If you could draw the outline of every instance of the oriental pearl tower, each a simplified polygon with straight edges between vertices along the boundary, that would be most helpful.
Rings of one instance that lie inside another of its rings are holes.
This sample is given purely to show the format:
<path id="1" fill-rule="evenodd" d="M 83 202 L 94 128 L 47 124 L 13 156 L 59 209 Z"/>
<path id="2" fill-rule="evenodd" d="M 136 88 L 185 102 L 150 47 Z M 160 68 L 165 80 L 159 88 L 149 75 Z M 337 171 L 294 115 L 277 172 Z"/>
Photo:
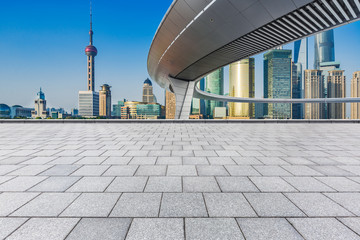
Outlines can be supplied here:
<path id="1" fill-rule="evenodd" d="M 97 50 L 95 46 L 93 46 L 93 40 L 92 21 L 92 3 L 90 0 L 90 29 L 89 33 L 90 37 L 90 44 L 86 47 L 85 52 L 85 53 L 87 56 L 87 76 L 88 80 L 87 83 L 88 87 L 87 90 L 90 91 L 94 91 L 95 81 L 95 57 L 97 54 Z"/>

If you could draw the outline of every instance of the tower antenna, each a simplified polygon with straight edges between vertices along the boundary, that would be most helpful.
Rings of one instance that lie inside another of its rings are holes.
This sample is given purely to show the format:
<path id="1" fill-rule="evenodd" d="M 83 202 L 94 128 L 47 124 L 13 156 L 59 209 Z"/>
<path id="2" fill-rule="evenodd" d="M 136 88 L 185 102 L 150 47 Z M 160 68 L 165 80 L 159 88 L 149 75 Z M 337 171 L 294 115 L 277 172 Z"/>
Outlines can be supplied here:
<path id="1" fill-rule="evenodd" d="M 92 0 L 90 0 L 90 30 L 92 30 Z"/>

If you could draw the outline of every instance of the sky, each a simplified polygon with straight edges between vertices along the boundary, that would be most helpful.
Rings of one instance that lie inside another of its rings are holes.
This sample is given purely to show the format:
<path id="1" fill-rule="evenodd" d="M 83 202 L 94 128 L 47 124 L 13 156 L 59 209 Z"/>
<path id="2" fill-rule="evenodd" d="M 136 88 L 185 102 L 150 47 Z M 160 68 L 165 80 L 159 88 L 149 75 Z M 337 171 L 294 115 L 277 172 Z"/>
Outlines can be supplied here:
<path id="1" fill-rule="evenodd" d="M 10 106 L 16 104 L 28 107 L 33 107 L 36 94 L 41 86 L 45 93 L 48 107 L 62 107 L 69 111 L 78 105 L 78 91 L 86 90 L 86 58 L 84 50 L 89 43 L 89 0 L 10 0 L 0 0 L 0 45 L 1 49 L 0 68 L 0 103 L 4 103 Z M 94 44 L 98 50 L 96 61 L 95 82 L 97 91 L 102 84 L 106 83 L 112 86 L 112 103 L 125 99 L 137 101 L 141 100 L 142 86 L 145 79 L 149 77 L 147 70 L 147 58 L 149 49 L 156 30 L 172 1 L 168 0 L 153 1 L 145 0 L 130 1 L 120 0 L 93 0 L 93 16 Z M 335 37 L 336 61 L 341 62 L 341 67 L 346 71 L 348 90 L 349 95 L 351 76 L 353 72 L 360 69 L 360 21 L 335 29 Z M 263 55 L 255 55 L 256 71 L 256 97 L 263 97 Z M 164 104 L 164 90 L 153 81 L 154 91 L 160 104 Z M 313 66 L 313 37 L 309 38 L 309 66 Z M 225 67 L 225 92 L 228 92 L 228 68 Z M 292 49 L 294 44 L 288 44 L 284 49 Z"/>

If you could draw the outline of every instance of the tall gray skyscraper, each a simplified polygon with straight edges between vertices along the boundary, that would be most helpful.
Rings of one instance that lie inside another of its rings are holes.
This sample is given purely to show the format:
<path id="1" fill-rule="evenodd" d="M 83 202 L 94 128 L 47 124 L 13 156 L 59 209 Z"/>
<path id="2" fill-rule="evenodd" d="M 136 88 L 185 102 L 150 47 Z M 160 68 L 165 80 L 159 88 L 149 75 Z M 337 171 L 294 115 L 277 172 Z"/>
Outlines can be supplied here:
<path id="1" fill-rule="evenodd" d="M 206 89 L 205 87 L 206 92 L 212 93 L 220 95 L 224 95 L 224 70 L 225 69 L 221 68 L 206 76 L 205 80 L 206 82 Z M 206 103 L 206 108 L 207 114 L 209 118 L 213 118 L 213 114 L 215 107 L 223 107 L 223 102 L 215 101 L 211 100 L 207 100 Z"/>
<path id="2" fill-rule="evenodd" d="M 323 32 L 316 35 L 315 36 L 315 44 L 314 65 L 314 69 L 318 69 L 320 68 L 320 64 L 326 62 L 331 62 L 335 61 L 334 39 L 334 31 L 332 30 L 328 30 L 330 31 Z"/>

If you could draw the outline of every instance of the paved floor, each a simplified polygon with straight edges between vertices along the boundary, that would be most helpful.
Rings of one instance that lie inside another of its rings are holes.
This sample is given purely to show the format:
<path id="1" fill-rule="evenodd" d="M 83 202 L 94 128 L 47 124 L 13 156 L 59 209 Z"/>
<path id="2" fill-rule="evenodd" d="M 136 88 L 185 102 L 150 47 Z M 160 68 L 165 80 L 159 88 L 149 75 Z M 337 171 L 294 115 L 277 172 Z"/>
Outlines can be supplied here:
<path id="1" fill-rule="evenodd" d="M 194 124 L 0 124 L 0 239 L 102 239 L 257 239 L 267 239 L 360 239 L 360 125 L 355 124 Z"/>

